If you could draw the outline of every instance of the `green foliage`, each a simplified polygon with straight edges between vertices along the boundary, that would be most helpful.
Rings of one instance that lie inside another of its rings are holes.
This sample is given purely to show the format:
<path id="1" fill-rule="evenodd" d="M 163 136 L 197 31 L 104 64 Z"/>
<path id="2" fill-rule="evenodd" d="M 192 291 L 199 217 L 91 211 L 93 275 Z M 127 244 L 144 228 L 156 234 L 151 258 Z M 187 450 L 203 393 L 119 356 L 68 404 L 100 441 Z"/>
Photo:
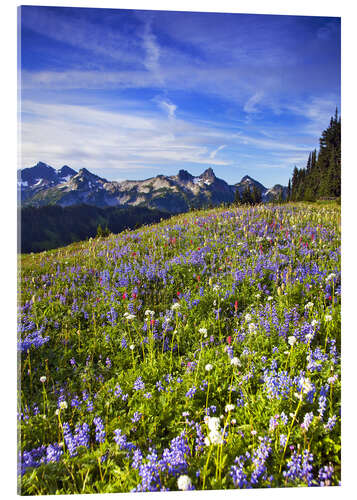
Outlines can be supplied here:
<path id="1" fill-rule="evenodd" d="M 260 190 L 259 190 L 254 183 L 252 188 L 248 185 L 245 187 L 239 199 L 241 200 L 238 202 L 244 205 L 255 205 L 261 203 L 262 199 L 262 196 Z M 238 190 L 236 190 L 236 195 L 238 196 L 237 194 Z"/>
<path id="2" fill-rule="evenodd" d="M 124 230 L 139 227 L 144 224 L 150 224 L 169 217 L 168 213 L 144 207 L 115 207 L 106 209 L 85 205 L 64 207 L 53 205 L 41 207 L 23 207 L 19 214 L 21 225 L 20 229 L 21 235 L 21 253 L 37 252 L 56 248 L 74 242 L 97 236 L 107 236 L 111 233 L 118 233 Z"/>
<path id="3" fill-rule="evenodd" d="M 294 201 L 314 201 L 321 198 L 339 198 L 341 195 L 341 117 L 338 117 L 338 111 L 336 107 L 335 117 L 331 117 L 329 127 L 323 131 L 320 140 L 320 147 L 318 156 L 316 150 L 312 151 L 309 155 L 306 167 L 299 169 L 295 166 L 292 177 L 290 199 Z"/>

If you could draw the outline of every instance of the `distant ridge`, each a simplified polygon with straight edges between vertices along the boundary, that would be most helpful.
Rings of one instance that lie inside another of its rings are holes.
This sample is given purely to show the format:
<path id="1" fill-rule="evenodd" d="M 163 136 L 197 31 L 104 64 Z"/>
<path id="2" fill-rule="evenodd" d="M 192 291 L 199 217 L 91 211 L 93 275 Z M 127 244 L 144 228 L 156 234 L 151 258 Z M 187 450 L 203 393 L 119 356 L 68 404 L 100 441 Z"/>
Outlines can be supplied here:
<path id="1" fill-rule="evenodd" d="M 145 207 L 159 210 L 173 214 L 183 212 L 191 209 L 217 205 L 233 202 L 236 190 L 242 193 L 247 187 L 251 188 L 255 186 L 261 193 L 263 202 L 271 201 L 280 196 L 286 198 L 288 189 L 280 184 L 268 189 L 259 182 L 247 175 L 234 185 L 230 185 L 222 179 L 217 178 L 212 168 L 207 168 L 200 176 L 194 176 L 184 169 L 180 170 L 177 175 L 169 176 L 159 175 L 143 180 L 110 181 L 95 174 L 84 168 L 76 171 L 66 165 L 57 170 L 43 162 L 38 162 L 35 166 L 18 171 L 19 200 L 22 206 L 37 206 L 56 205 L 64 207 L 84 204 L 101 208 L 109 207 L 132 206 Z"/>

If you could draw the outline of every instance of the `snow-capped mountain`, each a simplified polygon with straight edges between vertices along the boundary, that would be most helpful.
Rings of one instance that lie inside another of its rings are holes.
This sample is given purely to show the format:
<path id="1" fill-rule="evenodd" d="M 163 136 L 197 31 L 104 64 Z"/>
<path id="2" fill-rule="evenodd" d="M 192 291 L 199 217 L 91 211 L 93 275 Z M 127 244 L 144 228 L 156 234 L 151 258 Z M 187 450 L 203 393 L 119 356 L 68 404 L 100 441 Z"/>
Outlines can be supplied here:
<path id="1" fill-rule="evenodd" d="M 35 166 L 23 169 L 18 171 L 18 187 L 21 191 L 21 196 L 22 202 L 29 199 L 36 193 L 50 187 L 56 186 L 65 182 L 72 178 L 77 172 L 68 166 L 66 165 L 57 170 L 43 162 L 38 162 Z"/>
<path id="2" fill-rule="evenodd" d="M 177 175 L 169 176 L 160 175 L 143 180 L 109 181 L 94 174 L 83 168 L 77 172 L 66 165 L 57 170 L 47 164 L 40 162 L 33 167 L 20 170 L 18 176 L 19 180 L 18 184 L 21 192 L 21 204 L 26 205 L 41 206 L 54 204 L 62 206 L 68 206 L 82 204 L 93 205 L 99 207 L 123 206 L 127 205 L 154 208 L 172 213 L 184 212 L 190 209 L 233 202 L 236 190 L 243 192 L 247 186 L 251 188 L 255 185 L 262 194 L 263 201 L 270 201 L 278 194 L 286 189 L 277 185 L 270 189 L 265 188 L 262 184 L 248 176 L 243 177 L 241 181 L 233 186 L 215 176 L 212 168 L 208 168 L 200 176 L 194 176 L 185 170 L 180 170 Z"/>

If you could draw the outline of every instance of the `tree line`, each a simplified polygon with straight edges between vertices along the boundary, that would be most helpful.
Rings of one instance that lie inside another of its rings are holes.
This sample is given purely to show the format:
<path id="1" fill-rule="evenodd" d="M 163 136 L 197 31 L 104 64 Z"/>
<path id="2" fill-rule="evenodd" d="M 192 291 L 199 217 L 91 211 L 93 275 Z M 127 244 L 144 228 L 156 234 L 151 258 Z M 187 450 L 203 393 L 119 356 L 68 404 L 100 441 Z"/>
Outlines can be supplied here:
<path id="1" fill-rule="evenodd" d="M 240 192 L 238 188 L 236 189 L 235 194 L 234 203 L 237 205 L 241 204 L 248 205 L 253 205 L 258 204 L 262 202 L 262 194 L 260 190 L 253 184 L 252 189 L 251 187 L 247 185 L 241 193 Z"/>
<path id="2" fill-rule="evenodd" d="M 331 117 L 330 123 L 327 129 L 323 131 L 319 141 L 319 152 L 317 153 L 316 149 L 309 154 L 306 167 L 300 169 L 295 166 L 291 181 L 289 178 L 288 191 L 288 199 L 292 201 L 313 201 L 323 198 L 340 198 L 341 194 L 341 118 L 336 107 L 335 117 Z"/>

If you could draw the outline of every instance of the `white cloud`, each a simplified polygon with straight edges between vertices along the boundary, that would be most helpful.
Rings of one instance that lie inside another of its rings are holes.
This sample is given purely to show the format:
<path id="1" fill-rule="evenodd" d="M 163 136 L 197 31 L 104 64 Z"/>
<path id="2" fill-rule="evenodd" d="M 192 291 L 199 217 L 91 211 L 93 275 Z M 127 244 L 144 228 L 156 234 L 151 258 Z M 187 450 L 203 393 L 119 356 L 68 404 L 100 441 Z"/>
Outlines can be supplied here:
<path id="1" fill-rule="evenodd" d="M 293 144 L 286 142 L 281 142 L 273 140 L 266 139 L 258 137 L 255 137 L 239 133 L 241 134 L 236 134 L 237 140 L 244 144 L 248 145 L 252 145 L 260 149 L 265 149 L 273 151 L 309 151 L 310 145 Z"/>
<path id="2" fill-rule="evenodd" d="M 243 108 L 246 113 L 254 113 L 258 112 L 257 105 L 261 100 L 263 97 L 264 93 L 260 91 L 258 91 L 245 103 L 244 108 Z"/>
<path id="3" fill-rule="evenodd" d="M 221 150 L 226 147 L 226 145 L 222 145 L 220 146 L 216 149 L 210 153 L 210 159 L 214 159 L 217 153 Z"/>
<path id="4" fill-rule="evenodd" d="M 177 109 L 177 106 L 170 101 L 166 99 L 155 99 L 158 104 L 167 114 L 169 118 L 173 118 L 175 117 L 175 113 Z"/>
<path id="5" fill-rule="evenodd" d="M 301 102 L 296 105 L 288 105 L 287 109 L 297 115 L 302 116 L 308 120 L 302 128 L 303 131 L 317 138 L 321 135 L 322 131 L 328 127 L 331 116 L 333 116 L 335 112 L 336 106 L 339 100 L 336 96 L 330 97 L 317 97 L 312 98 L 307 102 Z"/>
<path id="6" fill-rule="evenodd" d="M 180 120 L 168 121 L 159 114 L 141 116 L 135 113 L 106 111 L 78 105 L 70 105 L 48 104 L 25 100 L 22 104 L 23 120 L 21 129 L 22 135 L 22 167 L 27 167 L 35 163 L 40 159 L 56 167 L 66 163 L 76 169 L 84 167 L 92 170 L 113 169 L 120 170 L 132 165 L 151 168 L 153 164 L 166 166 L 175 163 L 185 164 L 190 163 L 201 164 L 228 165 L 226 161 L 211 159 L 209 153 L 209 143 L 219 140 L 220 132 Z M 168 112 L 174 113 L 173 108 L 168 107 Z"/>

